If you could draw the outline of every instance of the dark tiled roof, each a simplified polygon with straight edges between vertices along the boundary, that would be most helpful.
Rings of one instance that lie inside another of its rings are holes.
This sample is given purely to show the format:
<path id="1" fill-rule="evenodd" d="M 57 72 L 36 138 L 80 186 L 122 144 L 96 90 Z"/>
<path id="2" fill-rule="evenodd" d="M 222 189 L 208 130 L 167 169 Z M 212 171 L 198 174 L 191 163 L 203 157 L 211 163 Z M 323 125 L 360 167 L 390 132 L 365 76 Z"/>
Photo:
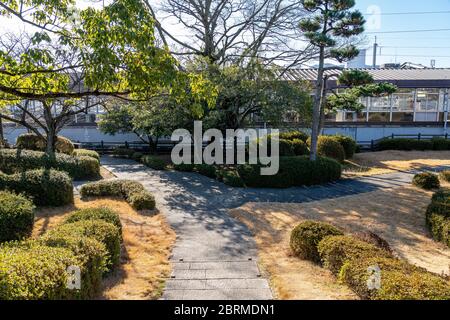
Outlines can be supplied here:
<path id="1" fill-rule="evenodd" d="M 347 70 L 358 70 L 365 71 L 372 75 L 375 81 L 386 81 L 390 82 L 401 81 L 450 81 L 450 69 L 416 69 L 412 68 L 410 69 L 344 69 Z M 290 69 L 281 76 L 285 80 L 291 81 L 302 80 L 315 81 L 317 76 L 317 69 Z M 339 74 L 343 71 L 340 69 L 326 70 L 326 75 L 332 75 Z M 336 77 L 332 77 L 328 80 L 336 80 Z"/>

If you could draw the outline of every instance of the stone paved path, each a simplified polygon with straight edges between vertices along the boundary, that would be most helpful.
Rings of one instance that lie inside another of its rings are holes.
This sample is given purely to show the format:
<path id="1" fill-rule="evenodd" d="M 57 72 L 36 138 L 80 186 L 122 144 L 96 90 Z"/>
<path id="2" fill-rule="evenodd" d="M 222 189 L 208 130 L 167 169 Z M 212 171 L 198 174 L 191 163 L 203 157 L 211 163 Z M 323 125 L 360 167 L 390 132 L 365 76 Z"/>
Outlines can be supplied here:
<path id="1" fill-rule="evenodd" d="M 251 189 L 233 188 L 211 179 L 194 173 L 159 171 L 152 170 L 134 161 L 107 157 L 103 157 L 102 165 L 121 179 L 137 180 L 155 195 L 158 209 L 164 213 L 168 221 L 177 234 L 177 240 L 171 258 L 173 269 L 172 277 L 166 283 L 163 299 L 203 300 L 208 299 L 272 299 L 272 294 L 266 279 L 262 278 L 257 265 L 257 253 L 256 246 L 248 229 L 242 224 L 228 215 L 227 209 L 238 207 L 247 202 L 283 202 L 299 203 L 339 197 L 374 191 L 383 188 L 399 187 L 410 183 L 414 172 L 402 172 L 355 179 L 347 179 L 321 186 L 292 188 L 283 190 L 277 189 Z"/>

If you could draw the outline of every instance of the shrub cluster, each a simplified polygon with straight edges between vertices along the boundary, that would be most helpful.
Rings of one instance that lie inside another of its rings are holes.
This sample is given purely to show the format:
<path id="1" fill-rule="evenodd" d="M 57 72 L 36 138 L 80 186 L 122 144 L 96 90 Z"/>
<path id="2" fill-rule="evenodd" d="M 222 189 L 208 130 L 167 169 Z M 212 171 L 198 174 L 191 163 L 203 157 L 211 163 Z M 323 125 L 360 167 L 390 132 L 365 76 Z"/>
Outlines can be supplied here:
<path id="1" fill-rule="evenodd" d="M 433 145 L 433 150 L 439 151 L 446 150 L 450 150 L 450 139 L 440 138 L 433 138 L 431 141 Z"/>
<path id="2" fill-rule="evenodd" d="M 37 300 L 60 299 L 71 299 L 78 298 L 83 295 L 75 290 L 71 290 L 67 289 L 68 276 L 67 269 L 70 266 L 75 266 L 80 263 L 74 253 L 70 249 L 50 247 L 43 244 L 37 241 L 26 241 L 21 243 L 11 242 L 0 245 L 0 300 Z"/>
<path id="3" fill-rule="evenodd" d="M 338 228 L 322 222 L 310 221 L 303 222 L 293 229 L 290 239 L 290 246 L 293 253 L 300 258 L 313 261 L 317 263 L 321 261 L 317 247 L 321 240 L 328 236 L 339 235 L 344 235 Z"/>
<path id="4" fill-rule="evenodd" d="M 324 266 L 332 271 L 342 282 L 346 284 L 363 299 L 382 300 L 422 300 L 441 299 L 448 300 L 450 296 L 450 285 L 446 279 L 393 257 L 391 253 L 374 245 L 350 236 L 331 236 L 323 239 L 317 247 Z M 381 287 L 371 289 L 368 285 L 371 275 L 370 268 L 379 268 L 381 272 Z"/>
<path id="5" fill-rule="evenodd" d="M 260 174 L 261 165 L 239 165 L 237 168 L 239 174 L 246 186 L 260 188 L 287 188 L 296 186 L 311 185 L 316 185 L 338 180 L 341 176 L 342 168 L 340 164 L 334 160 L 327 158 L 323 158 L 319 157 L 316 161 L 310 161 L 306 155 L 302 157 L 280 157 L 279 170 L 277 174 L 272 176 L 264 176 Z"/>
<path id="6" fill-rule="evenodd" d="M 435 240 L 445 243 L 446 245 L 450 247 L 450 190 L 444 189 L 437 192 L 433 195 L 431 203 L 428 207 L 426 213 L 426 221 L 432 235 Z"/>
<path id="7" fill-rule="evenodd" d="M 34 206 L 32 202 L 22 195 L 16 195 L 16 194 L 4 191 L 0 191 L 0 243 L 8 241 L 20 240 L 30 236 L 34 225 Z"/>
<path id="8" fill-rule="evenodd" d="M 135 152 L 135 150 L 129 148 L 123 147 L 118 147 L 114 149 L 113 150 L 112 154 L 117 157 L 130 158 L 132 157 Z"/>
<path id="9" fill-rule="evenodd" d="M 446 182 L 450 182 L 450 170 L 445 170 L 441 172 L 440 171 L 439 178 L 442 180 Z"/>
<path id="10" fill-rule="evenodd" d="M 236 187 L 240 188 L 245 186 L 243 181 L 236 170 L 228 169 L 225 169 L 218 171 L 218 179 L 223 182 L 223 183 L 232 187 Z"/>
<path id="11" fill-rule="evenodd" d="M 299 131 L 291 131 L 287 132 L 284 132 L 279 134 L 280 139 L 290 140 L 291 141 L 296 140 L 300 140 L 306 143 L 307 139 L 308 141 L 309 136 L 307 133 Z"/>
<path id="12" fill-rule="evenodd" d="M 45 151 L 46 145 L 45 139 L 35 134 L 27 134 L 29 133 L 20 135 L 17 139 L 16 146 L 19 149 L 31 150 L 36 151 Z M 58 136 L 56 141 L 55 146 L 57 152 L 66 154 L 71 156 L 74 151 L 74 146 L 72 142 L 68 139 L 64 137 Z"/>
<path id="13" fill-rule="evenodd" d="M 345 161 L 345 151 L 343 147 L 340 142 L 331 136 L 319 136 L 317 144 L 317 154 L 322 157 L 327 157 L 335 160 L 341 162 Z M 308 141 L 308 145 L 312 144 L 310 138 Z"/>
<path id="14" fill-rule="evenodd" d="M 439 179 L 437 175 L 430 173 L 426 172 L 424 173 L 416 174 L 414 177 L 412 182 L 414 186 L 427 190 L 437 189 L 440 187 L 440 183 Z"/>
<path id="15" fill-rule="evenodd" d="M 331 137 L 333 138 L 340 143 L 344 150 L 345 155 L 345 159 L 349 159 L 353 158 L 358 146 L 355 140 L 352 138 L 348 136 L 340 135 L 336 135 Z"/>
<path id="16" fill-rule="evenodd" d="M 131 206 L 137 210 L 150 209 L 150 210 L 155 208 L 155 201 L 154 197 L 150 192 L 146 191 L 143 185 L 139 182 L 127 180 L 109 180 L 107 181 L 102 181 L 85 184 L 81 188 L 80 193 L 82 197 L 90 197 L 113 196 L 124 198 Z"/>
<path id="17" fill-rule="evenodd" d="M 90 179 L 99 177 L 100 167 L 99 161 L 90 157 L 83 156 L 77 157 L 61 154 L 56 154 L 53 158 L 43 152 L 35 151 L 12 149 L 0 149 L 0 170 L 6 173 L 12 173 L 44 168 L 50 169 L 54 169 L 67 172 L 70 176 L 76 180 Z"/>
<path id="18" fill-rule="evenodd" d="M 100 156 L 96 151 L 84 149 L 75 149 L 72 155 L 76 157 L 90 157 L 95 159 L 98 161 L 100 161 Z"/>
<path id="19" fill-rule="evenodd" d="M 428 150 L 434 150 L 434 142 L 429 140 L 407 139 L 395 138 L 397 139 L 385 139 L 381 140 L 378 144 L 378 148 L 381 150 L 395 150 L 408 151 L 417 150 L 421 151 Z"/>
<path id="20" fill-rule="evenodd" d="M 39 206 L 60 206 L 73 203 L 73 186 L 71 178 L 64 172 L 52 170 L 43 170 L 34 170 L 17 173 L 12 175 L 0 174 L 0 190 L 8 189 L 17 193 L 23 193 L 32 198 L 34 203 Z"/>
<path id="21" fill-rule="evenodd" d="M 87 208 L 76 211 L 72 213 L 65 219 L 64 224 L 72 223 L 85 220 L 102 220 L 112 224 L 118 228 L 121 234 L 122 232 L 122 225 L 118 213 L 111 209 L 107 207 L 99 207 L 97 208 Z"/>
<path id="22" fill-rule="evenodd" d="M 157 157 L 151 155 L 147 155 L 142 157 L 141 158 L 141 162 L 145 165 L 155 170 L 164 170 L 166 165 L 164 161 L 161 159 Z M 133 154 L 133 158 L 135 155 L 136 154 Z"/>
<path id="23" fill-rule="evenodd" d="M 280 133 L 278 137 L 279 139 L 279 156 L 300 156 L 309 154 L 309 150 L 308 146 L 306 142 L 309 136 L 303 132 L 295 131 L 290 132 Z M 268 135 L 261 139 L 267 140 L 268 146 L 268 152 L 271 153 L 271 147 L 270 140 L 275 135 L 271 134 L 273 135 Z M 259 143 L 263 142 L 260 139 Z"/>

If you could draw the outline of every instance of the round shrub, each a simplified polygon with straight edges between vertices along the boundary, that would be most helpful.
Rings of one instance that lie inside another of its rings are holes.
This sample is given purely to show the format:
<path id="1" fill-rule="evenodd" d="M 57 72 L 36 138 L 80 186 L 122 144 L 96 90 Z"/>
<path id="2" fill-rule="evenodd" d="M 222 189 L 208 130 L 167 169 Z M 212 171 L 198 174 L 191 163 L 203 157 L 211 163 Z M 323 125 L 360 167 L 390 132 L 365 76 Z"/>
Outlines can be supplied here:
<path id="1" fill-rule="evenodd" d="M 277 174 L 270 176 L 265 176 L 261 175 L 261 165 L 239 165 L 237 168 L 239 175 L 246 186 L 258 188 L 287 188 L 297 186 L 305 186 L 316 185 L 338 180 L 341 176 L 342 168 L 338 162 L 332 159 L 319 157 L 316 161 L 310 161 L 308 156 L 303 156 L 299 157 L 280 157 L 279 170 Z"/>
<path id="2" fill-rule="evenodd" d="M 213 165 L 204 164 L 200 164 L 195 166 L 195 171 L 201 174 L 210 178 L 216 178 L 217 174 L 217 170 L 215 166 Z"/>
<path id="3" fill-rule="evenodd" d="M 280 139 L 279 140 L 279 156 L 295 156 L 295 153 L 293 145 L 291 141 L 290 140 Z"/>
<path id="4" fill-rule="evenodd" d="M 333 136 L 333 138 L 340 143 L 344 150 L 346 159 L 352 159 L 357 149 L 357 145 L 356 141 L 352 138 L 348 136 L 340 135 Z"/>
<path id="5" fill-rule="evenodd" d="M 437 175 L 430 173 L 426 172 L 424 173 L 416 174 L 414 177 L 412 182 L 414 186 L 427 190 L 437 189 L 441 186 L 440 185 L 439 179 Z"/>
<path id="6" fill-rule="evenodd" d="M 450 296 L 450 285 L 446 280 L 439 276 L 400 260 L 393 258 L 365 257 L 361 259 L 354 259 L 345 263 L 339 275 L 340 280 L 345 283 L 356 293 L 363 299 L 380 300 L 448 300 Z M 376 266 L 381 269 L 381 288 L 370 290 L 367 284 L 370 274 L 367 268 Z"/>
<path id="7" fill-rule="evenodd" d="M 45 139 L 41 137 L 34 134 L 27 134 L 29 133 L 20 135 L 17 139 L 16 146 L 18 149 L 22 149 L 38 151 L 46 151 L 46 143 Z M 64 137 L 58 136 L 55 144 L 55 148 L 57 152 L 63 153 L 68 155 L 72 155 L 74 151 L 74 146 L 72 142 L 68 139 Z"/>
<path id="8" fill-rule="evenodd" d="M 309 135 L 303 132 L 299 131 L 290 131 L 288 132 L 284 132 L 279 134 L 280 139 L 290 140 L 291 141 L 296 140 L 300 140 L 306 143 L 309 137 Z"/>
<path id="9" fill-rule="evenodd" d="M 442 189 L 437 192 L 433 195 L 431 204 L 428 207 L 426 213 L 426 220 L 428 228 L 429 228 L 433 238 L 437 241 L 443 242 L 445 244 L 450 247 L 450 190 Z"/>
<path id="10" fill-rule="evenodd" d="M 83 172 L 83 176 L 86 178 L 98 178 L 100 175 L 100 164 L 98 160 L 89 156 L 79 156 L 81 157 L 77 157 L 77 166 L 79 171 Z"/>
<path id="11" fill-rule="evenodd" d="M 34 223 L 34 206 L 32 202 L 22 195 L 18 195 L 4 191 L 0 191 L 0 242 L 19 240 L 31 236 Z"/>
<path id="12" fill-rule="evenodd" d="M 375 246 L 388 252 L 391 254 L 393 253 L 391 248 L 388 242 L 377 234 L 370 231 L 366 231 L 364 232 L 360 232 L 353 234 L 353 238 L 354 237 L 359 240 L 375 245 Z"/>
<path id="13" fill-rule="evenodd" d="M 317 248 L 318 243 L 325 237 L 330 236 L 343 235 L 342 231 L 335 227 L 327 223 L 310 221 L 303 222 L 293 229 L 290 239 L 290 247 L 293 253 L 300 258 L 310 260 L 317 263 L 320 262 L 320 257 Z"/>
<path id="14" fill-rule="evenodd" d="M 441 172 L 440 171 L 439 178 L 442 180 L 446 182 L 450 182 L 450 170 L 446 170 Z"/>
<path id="15" fill-rule="evenodd" d="M 100 156 L 96 151 L 84 149 L 75 149 L 72 155 L 74 156 L 81 157 L 81 156 L 86 157 L 90 157 L 100 161 Z"/>
<path id="16" fill-rule="evenodd" d="M 147 156 L 142 157 L 142 163 L 151 168 L 157 170 L 164 170 L 165 168 L 165 162 L 161 159 L 154 156 L 147 155 Z"/>
<path id="17" fill-rule="evenodd" d="M 72 251 L 64 248 L 55 248 L 43 245 L 34 241 L 27 241 L 20 243 L 12 242 L 0 245 L 0 300 L 30 300 L 71 299 L 76 298 L 79 292 L 75 290 L 67 290 L 67 284 L 68 274 L 66 269 L 70 266 L 75 266 L 79 263 Z"/>
<path id="18" fill-rule="evenodd" d="M 324 266 L 334 273 L 336 276 L 340 271 L 342 266 L 347 262 L 356 259 L 361 259 L 371 257 L 379 257 L 383 258 L 392 257 L 389 253 L 369 243 L 362 241 L 350 236 L 331 236 L 323 239 L 318 245 L 318 251 Z"/>
<path id="19" fill-rule="evenodd" d="M 309 149 L 306 143 L 302 140 L 298 139 L 295 139 L 291 141 L 292 147 L 295 155 L 298 156 L 308 155 L 309 153 Z"/>
<path id="20" fill-rule="evenodd" d="M 102 220 L 83 220 L 72 223 L 63 224 L 49 231 L 46 236 L 49 237 L 57 236 L 59 234 L 75 238 L 80 237 L 87 237 L 92 238 L 104 244 L 108 253 L 107 258 L 107 267 L 109 271 L 118 265 L 120 259 L 121 237 L 119 229 L 112 224 Z"/>
<path id="21" fill-rule="evenodd" d="M 62 248 L 71 250 L 77 259 L 77 265 L 80 269 L 81 273 L 81 287 L 80 298 L 85 299 L 94 298 L 98 292 L 101 285 L 102 275 L 108 272 L 107 265 L 108 263 L 107 258 L 108 254 L 104 244 L 92 238 L 81 236 L 75 236 L 62 229 L 56 228 L 54 232 L 46 234 L 39 239 L 40 242 L 49 247 Z"/>
<path id="22" fill-rule="evenodd" d="M 18 193 L 24 193 L 30 197 L 37 206 L 61 206 L 73 203 L 73 187 L 72 180 L 65 172 L 52 170 L 33 170 L 21 173 L 17 173 L 13 175 L 8 175 L 0 174 L 0 189 L 8 189 Z"/>
<path id="23" fill-rule="evenodd" d="M 345 159 L 345 151 L 341 144 L 332 137 L 326 136 L 320 136 L 318 140 L 317 151 L 317 152 L 319 156 L 331 158 L 336 160 L 342 163 Z"/>
<path id="24" fill-rule="evenodd" d="M 127 199 L 127 200 L 130 204 L 135 210 L 152 210 L 156 207 L 156 202 L 154 197 L 150 192 L 146 191 L 141 191 L 143 192 L 138 192 L 130 194 Z"/>
<path id="25" fill-rule="evenodd" d="M 221 176 L 223 183 L 232 187 L 244 187 L 244 183 L 238 173 L 234 170 L 222 170 L 221 175 Z"/>
<path id="26" fill-rule="evenodd" d="M 72 213 L 65 219 L 64 224 L 76 222 L 84 220 L 102 220 L 110 223 L 114 225 L 119 229 L 120 233 L 122 233 L 122 226 L 119 215 L 117 212 L 107 207 L 100 207 L 96 208 L 87 208 L 76 211 Z"/>
<path id="27" fill-rule="evenodd" d="M 101 181 L 89 183 L 82 185 L 81 190 L 80 188 L 80 193 L 82 197 L 103 197 L 107 196 L 118 197 L 125 197 L 123 192 L 122 187 L 124 180 L 103 180 Z"/>

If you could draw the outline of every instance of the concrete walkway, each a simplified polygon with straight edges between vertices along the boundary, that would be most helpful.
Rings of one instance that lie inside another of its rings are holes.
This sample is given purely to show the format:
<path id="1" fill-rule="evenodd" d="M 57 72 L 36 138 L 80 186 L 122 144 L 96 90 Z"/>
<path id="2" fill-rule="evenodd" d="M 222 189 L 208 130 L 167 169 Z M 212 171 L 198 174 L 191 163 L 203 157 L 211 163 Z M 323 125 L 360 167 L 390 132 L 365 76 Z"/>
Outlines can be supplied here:
<path id="1" fill-rule="evenodd" d="M 156 171 L 134 161 L 108 157 L 104 157 L 101 164 L 119 178 L 139 181 L 150 191 L 154 193 L 158 209 L 164 214 L 177 235 L 177 239 L 171 259 L 173 270 L 172 276 L 166 283 L 163 299 L 203 300 L 208 299 L 273 299 L 267 279 L 262 278 L 257 265 L 257 253 L 256 246 L 248 229 L 242 224 L 228 215 L 227 209 L 238 207 L 247 202 L 268 202 L 299 203 L 339 197 L 374 191 L 379 189 L 397 187 L 410 184 L 414 173 L 410 172 L 389 174 L 355 179 L 347 179 L 321 186 L 285 189 L 253 189 L 233 188 L 195 173 Z"/>

